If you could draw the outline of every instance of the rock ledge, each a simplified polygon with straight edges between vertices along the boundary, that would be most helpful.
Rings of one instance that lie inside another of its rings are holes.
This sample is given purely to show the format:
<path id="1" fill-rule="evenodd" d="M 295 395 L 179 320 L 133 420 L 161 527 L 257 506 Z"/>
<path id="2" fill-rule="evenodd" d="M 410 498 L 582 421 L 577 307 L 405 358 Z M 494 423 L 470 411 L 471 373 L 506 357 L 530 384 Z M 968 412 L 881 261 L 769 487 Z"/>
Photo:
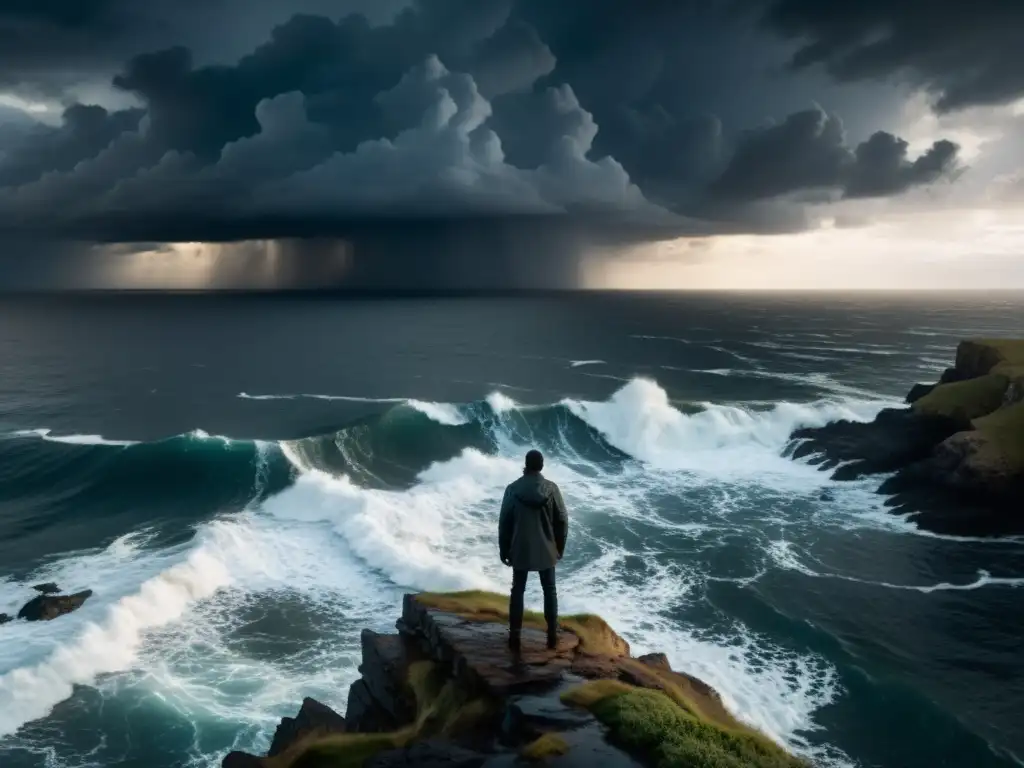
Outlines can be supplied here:
<path id="1" fill-rule="evenodd" d="M 798 768 L 806 765 L 730 715 L 715 690 L 698 679 L 673 670 L 663 653 L 631 658 L 628 644 L 596 616 L 572 616 L 564 618 L 557 647 L 549 651 L 539 617 L 528 613 L 518 655 L 508 649 L 503 596 L 481 592 L 405 595 L 396 635 L 363 631 L 361 677 L 350 687 L 346 717 L 309 698 L 295 718 L 284 718 L 265 758 L 234 751 L 223 759 L 224 768 L 493 768 L 540 763 L 567 768 L 638 768 L 658 762 L 650 759 L 659 745 L 639 742 L 633 729 L 624 728 L 616 713 L 629 706 L 632 692 L 641 691 L 669 713 L 661 720 L 682 724 L 676 733 L 647 732 L 647 737 L 665 741 L 665 750 L 698 748 L 751 768 Z"/>

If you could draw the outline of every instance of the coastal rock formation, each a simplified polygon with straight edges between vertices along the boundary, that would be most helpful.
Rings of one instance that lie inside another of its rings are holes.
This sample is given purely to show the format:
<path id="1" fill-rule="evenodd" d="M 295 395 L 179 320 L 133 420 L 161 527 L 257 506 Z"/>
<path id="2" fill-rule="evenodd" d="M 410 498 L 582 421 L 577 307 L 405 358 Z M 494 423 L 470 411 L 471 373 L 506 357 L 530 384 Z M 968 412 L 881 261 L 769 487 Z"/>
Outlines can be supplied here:
<path id="1" fill-rule="evenodd" d="M 281 753 L 290 745 L 304 738 L 326 735 L 334 733 L 345 733 L 347 729 L 346 720 L 329 707 L 311 698 L 305 698 L 299 711 L 295 718 L 283 718 L 275 733 L 267 756 L 275 756 Z"/>
<path id="2" fill-rule="evenodd" d="M 93 593 L 91 589 L 70 595 L 52 594 L 59 591 L 55 585 L 49 584 L 35 587 L 41 593 L 24 605 L 19 612 L 17 618 L 32 621 L 51 620 L 80 608 Z"/>
<path id="3" fill-rule="evenodd" d="M 698 679 L 673 670 L 663 653 L 632 658 L 628 644 L 597 616 L 564 616 L 556 649 L 547 649 L 542 616 L 527 613 L 519 653 L 508 650 L 506 597 L 482 592 L 406 595 L 395 635 L 363 631 L 361 678 L 352 685 L 345 719 L 320 703 L 307 698 L 297 718 L 284 718 L 266 758 L 233 751 L 223 759 L 224 768 L 500 768 L 530 763 L 575 768 L 639 768 L 656 765 L 726 765 L 749 768 L 806 768 L 806 764 L 732 716 L 715 690 Z"/>
<path id="4" fill-rule="evenodd" d="M 893 496 L 888 504 L 901 512 L 911 512 L 918 524 L 935 531 L 965 535 L 994 535 L 1024 531 L 1024 404 L 1024 340 L 979 340 L 961 342 L 957 349 L 955 366 L 945 371 L 937 385 L 915 385 L 907 395 L 908 409 L 885 409 L 870 424 L 843 421 L 793 432 L 792 457 L 805 458 L 825 469 L 833 470 L 835 479 L 844 481 L 875 473 L 896 473 L 882 484 L 881 492 Z"/>

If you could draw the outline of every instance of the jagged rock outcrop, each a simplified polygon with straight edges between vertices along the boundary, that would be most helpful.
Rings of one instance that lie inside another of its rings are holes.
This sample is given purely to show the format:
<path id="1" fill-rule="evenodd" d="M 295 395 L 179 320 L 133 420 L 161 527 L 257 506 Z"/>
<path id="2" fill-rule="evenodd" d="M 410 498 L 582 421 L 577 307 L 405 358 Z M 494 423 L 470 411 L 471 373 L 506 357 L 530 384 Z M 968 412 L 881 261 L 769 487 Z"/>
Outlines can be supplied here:
<path id="1" fill-rule="evenodd" d="M 346 733 L 347 727 L 346 720 L 329 707 L 311 698 L 305 698 L 299 711 L 295 718 L 283 718 L 276 730 L 268 753 L 270 757 L 280 754 L 290 745 L 304 738 L 335 733 Z"/>
<path id="2" fill-rule="evenodd" d="M 790 453 L 793 458 L 805 458 L 824 469 L 834 470 L 836 480 L 852 480 L 869 474 L 896 473 L 881 485 L 881 492 L 892 496 L 888 504 L 900 512 L 910 512 L 919 524 L 934 531 L 967 535 L 994 535 L 1024 531 L 1024 382 L 1024 341 L 1008 340 L 962 341 L 957 349 L 955 366 L 945 371 L 937 385 L 915 385 L 907 395 L 908 409 L 885 409 L 870 424 L 843 421 L 793 432 Z"/>
<path id="3" fill-rule="evenodd" d="M 44 593 L 38 595 L 23 606 L 19 612 L 17 618 L 32 621 L 51 620 L 80 608 L 89 597 L 93 594 L 92 590 L 86 590 L 70 595 L 51 594 L 48 587 L 54 587 L 54 591 L 59 591 L 55 585 L 40 585 L 48 589 L 44 590 L 36 589 Z"/>
<path id="4" fill-rule="evenodd" d="M 282 721 L 266 758 L 234 752 L 224 758 L 224 768 L 332 768 L 359 765 L 374 768 L 510 768 L 528 761 L 566 768 L 642 768 L 657 746 L 650 739 L 662 739 L 665 753 L 707 754 L 722 764 L 760 768 L 799 768 L 805 764 L 731 716 L 712 687 L 695 678 L 674 671 L 663 653 L 632 658 L 628 644 L 600 619 L 592 616 L 564 617 L 556 649 L 548 649 L 540 618 L 528 614 L 519 653 L 509 651 L 504 596 L 475 593 L 405 595 L 397 634 L 362 633 L 361 677 L 352 687 L 345 719 L 309 698 L 296 718 Z M 661 724 L 643 731 L 644 744 L 616 713 L 633 705 L 629 697 L 638 690 L 653 698 L 647 702 L 666 709 L 658 723 L 677 723 L 675 732 L 660 732 Z"/>
<path id="5" fill-rule="evenodd" d="M 928 457 L 936 445 L 957 432 L 960 426 L 952 419 L 939 415 L 919 415 L 908 409 L 886 409 L 881 411 L 873 422 L 836 421 L 821 427 L 798 429 L 790 436 L 795 442 L 790 455 L 796 459 L 807 458 L 824 470 L 835 470 L 835 478 L 841 480 L 853 480 L 868 474 L 891 472 Z"/>

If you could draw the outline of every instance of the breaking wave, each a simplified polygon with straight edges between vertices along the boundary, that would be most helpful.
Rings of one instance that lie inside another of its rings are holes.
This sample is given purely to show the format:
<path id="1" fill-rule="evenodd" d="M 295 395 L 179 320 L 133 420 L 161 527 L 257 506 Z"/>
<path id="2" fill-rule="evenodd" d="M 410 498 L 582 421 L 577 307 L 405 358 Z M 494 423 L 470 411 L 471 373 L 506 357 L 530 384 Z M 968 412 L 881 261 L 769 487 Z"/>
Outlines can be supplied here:
<path id="1" fill-rule="evenodd" d="M 93 587 L 97 594 L 81 610 L 41 632 L 17 621 L 0 651 L 0 736 L 48 713 L 82 684 L 105 691 L 128 670 L 140 671 L 163 699 L 198 719 L 210 710 L 252 739 L 236 746 L 264 748 L 280 707 L 309 694 L 343 709 L 344 685 L 355 679 L 359 627 L 387 630 L 402 591 L 425 589 L 504 589 L 507 574 L 493 554 L 497 510 L 504 485 L 520 471 L 522 450 L 535 444 L 548 454 L 548 474 L 561 483 L 573 512 L 574 546 L 560 575 L 566 611 L 601 611 L 640 652 L 665 650 L 674 664 L 713 683 L 740 717 L 782 742 L 832 765 L 844 763 L 816 735 L 815 712 L 841 696 L 842 684 L 832 665 L 814 651 L 781 642 L 734 619 L 700 626 L 686 619 L 703 605 L 709 583 L 756 579 L 714 558 L 730 531 L 748 531 L 777 569 L 792 570 L 796 561 L 762 532 L 780 523 L 800 527 L 822 511 L 815 499 L 827 476 L 782 455 L 792 430 L 841 418 L 869 420 L 884 402 L 851 398 L 767 406 L 676 402 L 652 379 L 632 379 L 605 401 L 567 399 L 548 405 L 522 405 L 498 390 L 480 402 L 457 404 L 385 398 L 383 411 L 326 433 L 289 441 L 238 440 L 197 431 L 155 442 L 52 440 L 45 430 L 16 433 L 0 443 L 0 480 L 29 494 L 57 494 L 76 509 L 128 491 L 126 504 L 151 504 L 164 495 L 196 504 L 195 536 L 169 547 L 141 537 L 124 537 L 88 552 L 69 552 L 18 580 L 0 580 L 0 610 L 16 609 L 35 580 L 55 580 L 67 589 Z M 339 637 L 268 655 L 239 639 L 270 598 L 291 606 L 288 621 Z M 657 511 L 659 497 L 681 494 L 692 497 L 695 511 L 679 519 Z M 933 585 L 934 590 L 1013 586 L 984 573 L 972 585 Z M 755 484 L 762 494 L 757 504 L 746 504 L 731 490 L 736 483 Z M 242 396 L 254 401 L 335 395 Z M 691 555 L 681 559 L 672 548 L 686 545 Z M 854 485 L 834 493 L 864 493 Z M 750 574 L 767 566 L 750 563 Z"/>

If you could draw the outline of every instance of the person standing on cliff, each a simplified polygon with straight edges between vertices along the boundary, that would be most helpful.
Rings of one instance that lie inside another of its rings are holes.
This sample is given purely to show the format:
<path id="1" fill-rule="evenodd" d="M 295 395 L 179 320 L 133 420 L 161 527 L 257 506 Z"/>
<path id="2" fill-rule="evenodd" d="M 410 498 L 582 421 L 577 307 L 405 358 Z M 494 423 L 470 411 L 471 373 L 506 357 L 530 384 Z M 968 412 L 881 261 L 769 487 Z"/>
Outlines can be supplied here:
<path id="1" fill-rule="evenodd" d="M 564 553 L 568 529 L 568 517 L 561 493 L 557 485 L 542 475 L 544 460 L 540 451 L 531 450 L 526 454 L 523 475 L 505 488 L 499 519 L 499 550 L 501 562 L 514 570 L 509 609 L 509 646 L 514 652 L 520 649 L 526 583 L 530 572 L 538 572 L 544 595 L 544 614 L 547 627 L 547 647 L 553 649 L 557 646 L 558 615 L 555 568 Z"/>

